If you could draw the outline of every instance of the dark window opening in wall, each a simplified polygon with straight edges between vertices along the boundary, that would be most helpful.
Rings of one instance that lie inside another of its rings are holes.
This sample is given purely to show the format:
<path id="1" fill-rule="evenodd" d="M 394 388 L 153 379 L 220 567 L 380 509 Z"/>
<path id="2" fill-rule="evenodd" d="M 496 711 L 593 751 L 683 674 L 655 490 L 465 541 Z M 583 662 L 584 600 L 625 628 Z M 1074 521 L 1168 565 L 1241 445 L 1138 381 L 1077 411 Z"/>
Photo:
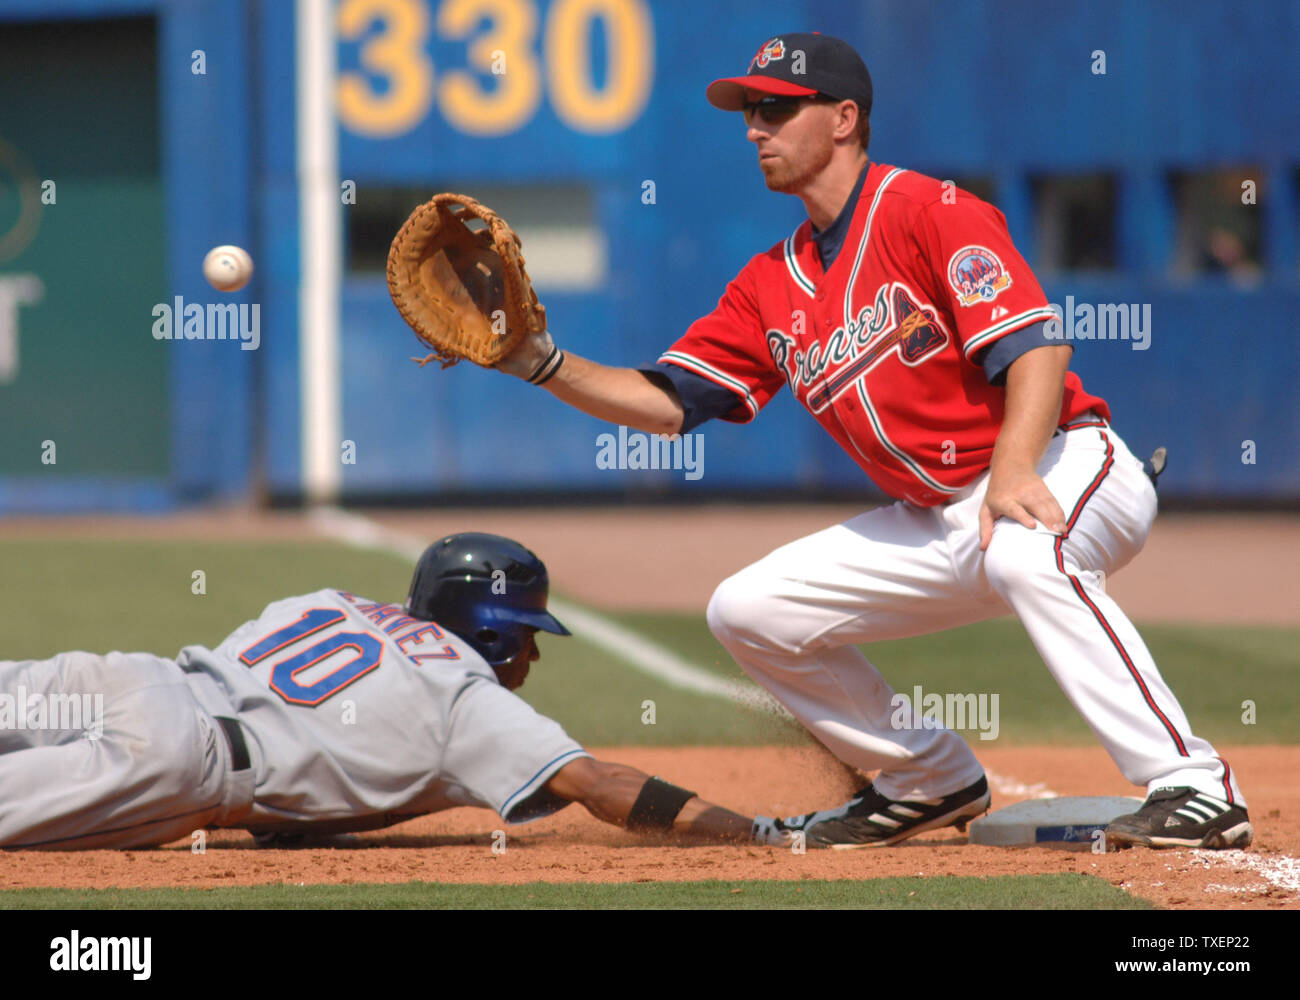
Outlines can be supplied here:
<path id="1" fill-rule="evenodd" d="M 952 186 L 965 191 L 983 200 L 996 205 L 996 187 L 993 175 L 953 172 L 943 167 L 930 169 L 923 165 L 916 168 L 919 172 L 936 179 L 947 189 Z"/>
<path id="2" fill-rule="evenodd" d="M 573 185 L 476 186 L 464 191 L 507 219 L 521 238 L 530 278 L 539 290 L 583 292 L 599 288 L 608 276 L 607 242 L 597 220 L 595 200 L 590 188 Z M 384 274 L 390 243 L 412 211 L 440 190 L 462 190 L 465 185 L 406 187 L 386 186 L 357 182 L 356 202 L 344 208 L 345 239 L 348 274 L 357 275 Z"/>
<path id="3" fill-rule="evenodd" d="M 1206 171 L 1176 171 L 1171 173 L 1170 180 L 1177 211 L 1177 224 L 1172 269 L 1177 275 L 1212 274 L 1245 281 L 1256 281 L 1262 274 L 1261 203 L 1265 194 L 1262 168 L 1244 167 Z"/>
<path id="4" fill-rule="evenodd" d="M 982 200 L 996 205 L 996 192 L 994 180 L 991 176 L 980 175 L 945 174 L 943 178 L 953 181 L 957 188 L 964 190 Z"/>
<path id="5" fill-rule="evenodd" d="M 1105 270 L 1115 268 L 1117 259 L 1118 184 L 1114 176 L 1103 174 L 1079 174 L 1075 175 L 1044 175 L 1032 179 L 1038 265 L 1044 272 L 1076 270 Z"/>

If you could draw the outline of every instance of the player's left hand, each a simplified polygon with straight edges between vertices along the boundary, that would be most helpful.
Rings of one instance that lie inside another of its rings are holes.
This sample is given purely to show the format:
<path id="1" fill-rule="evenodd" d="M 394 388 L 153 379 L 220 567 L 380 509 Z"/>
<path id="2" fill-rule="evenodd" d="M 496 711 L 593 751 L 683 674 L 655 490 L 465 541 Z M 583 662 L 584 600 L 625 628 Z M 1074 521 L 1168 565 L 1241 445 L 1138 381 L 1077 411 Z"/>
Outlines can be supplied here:
<path id="1" fill-rule="evenodd" d="M 497 369 L 530 382 L 535 376 L 543 382 L 548 377 L 547 368 L 551 374 L 557 369 L 563 358 L 562 352 L 557 351 L 550 334 L 546 329 L 528 334 L 519 345 L 508 355 L 496 364 Z"/>
<path id="2" fill-rule="evenodd" d="M 1053 533 L 1060 534 L 1065 531 L 1065 516 L 1063 510 L 1040 476 L 1033 469 L 1011 473 L 991 474 L 987 490 L 980 512 L 980 550 L 987 550 L 992 538 L 994 523 L 999 517 L 1009 517 L 1032 531 L 1040 523 Z"/>
<path id="3" fill-rule="evenodd" d="M 752 843 L 766 846 L 791 847 L 795 842 L 796 827 L 788 825 L 788 821 L 777 818 L 762 816 L 754 816 L 750 839 Z"/>

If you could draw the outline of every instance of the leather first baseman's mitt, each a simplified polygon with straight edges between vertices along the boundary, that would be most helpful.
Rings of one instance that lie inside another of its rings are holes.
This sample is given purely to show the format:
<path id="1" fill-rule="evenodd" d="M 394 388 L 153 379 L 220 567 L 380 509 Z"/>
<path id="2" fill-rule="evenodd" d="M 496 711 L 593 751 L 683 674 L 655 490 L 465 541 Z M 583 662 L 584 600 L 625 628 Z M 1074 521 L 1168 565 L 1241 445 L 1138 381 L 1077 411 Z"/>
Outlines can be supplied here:
<path id="1" fill-rule="evenodd" d="M 412 358 L 422 366 L 437 358 L 445 368 L 464 358 L 484 367 L 499 367 L 532 381 L 538 362 L 532 358 L 545 346 L 544 356 L 557 353 L 546 334 L 546 316 L 528 277 L 519 238 L 502 217 L 469 196 L 443 192 L 414 210 L 391 244 L 387 265 L 388 286 L 393 300 L 404 319 L 432 352 L 424 358 Z M 518 351 L 520 356 L 509 367 L 501 364 Z M 476 232 L 468 225 L 477 219 L 485 224 Z"/>

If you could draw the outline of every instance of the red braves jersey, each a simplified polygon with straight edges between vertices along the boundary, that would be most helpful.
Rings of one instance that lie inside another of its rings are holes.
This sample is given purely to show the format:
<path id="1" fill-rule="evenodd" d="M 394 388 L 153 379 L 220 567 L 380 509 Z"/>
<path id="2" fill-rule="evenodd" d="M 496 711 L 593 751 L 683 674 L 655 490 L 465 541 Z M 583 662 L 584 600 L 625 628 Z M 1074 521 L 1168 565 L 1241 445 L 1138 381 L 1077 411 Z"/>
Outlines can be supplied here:
<path id="1" fill-rule="evenodd" d="M 799 400 L 882 490 L 894 497 L 927 507 L 942 503 L 987 469 L 1003 419 L 1005 389 L 989 383 L 977 356 L 1000 338 L 1031 324 L 1055 318 L 1037 280 L 1012 243 L 1002 213 L 969 193 L 943 185 L 931 177 L 883 164 L 871 164 L 842 250 L 825 273 L 807 220 L 782 243 L 754 257 L 728 286 L 715 311 L 700 319 L 660 358 L 733 390 L 743 401 L 724 419 L 748 423 L 787 382 Z M 1060 419 L 1062 424 L 1092 409 L 1109 419 L 1107 403 L 1085 392 L 1077 375 L 1067 372 Z"/>

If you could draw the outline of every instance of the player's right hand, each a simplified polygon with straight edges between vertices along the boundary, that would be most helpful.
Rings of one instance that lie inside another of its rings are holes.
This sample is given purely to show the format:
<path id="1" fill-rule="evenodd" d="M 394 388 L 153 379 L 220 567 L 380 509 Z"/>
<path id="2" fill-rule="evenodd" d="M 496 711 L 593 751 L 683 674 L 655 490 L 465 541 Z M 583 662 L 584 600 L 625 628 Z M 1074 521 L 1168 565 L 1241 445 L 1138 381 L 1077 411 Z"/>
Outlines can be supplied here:
<path id="1" fill-rule="evenodd" d="M 1047 530 L 1059 535 L 1065 531 L 1065 516 L 1059 503 L 1036 471 L 1027 470 L 1016 474 L 991 475 L 985 497 L 979 513 L 980 537 L 980 550 L 986 551 L 991 541 L 995 522 L 1001 517 L 1006 517 L 1033 531 L 1041 523 Z"/>

